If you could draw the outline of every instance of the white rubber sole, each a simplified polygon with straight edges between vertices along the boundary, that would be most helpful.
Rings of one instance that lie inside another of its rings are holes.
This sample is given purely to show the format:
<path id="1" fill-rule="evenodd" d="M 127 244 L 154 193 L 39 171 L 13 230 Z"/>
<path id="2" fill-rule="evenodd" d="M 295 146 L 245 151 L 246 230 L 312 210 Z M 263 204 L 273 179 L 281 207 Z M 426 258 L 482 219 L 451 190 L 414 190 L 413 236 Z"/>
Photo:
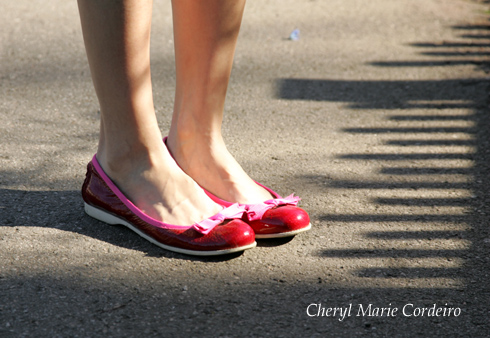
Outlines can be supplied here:
<path id="1" fill-rule="evenodd" d="M 310 230 L 312 226 L 311 227 L 311 222 L 307 227 L 289 232 L 280 233 L 274 234 L 263 234 L 265 235 L 256 234 L 255 237 L 257 239 L 262 239 L 281 238 L 294 236 L 297 234 Z"/>
<path id="2" fill-rule="evenodd" d="M 200 256 L 212 256 L 223 255 L 243 251 L 254 247 L 258 244 L 255 242 L 249 245 L 230 249 L 223 250 L 207 251 L 199 251 L 184 249 L 163 244 L 157 241 L 151 237 L 142 232 L 137 228 L 132 225 L 128 222 L 109 213 L 85 203 L 84 204 L 84 209 L 87 214 L 92 217 L 96 219 L 111 225 L 121 224 L 127 227 L 136 233 L 140 236 L 152 243 L 164 249 L 171 251 L 189 255 Z"/>

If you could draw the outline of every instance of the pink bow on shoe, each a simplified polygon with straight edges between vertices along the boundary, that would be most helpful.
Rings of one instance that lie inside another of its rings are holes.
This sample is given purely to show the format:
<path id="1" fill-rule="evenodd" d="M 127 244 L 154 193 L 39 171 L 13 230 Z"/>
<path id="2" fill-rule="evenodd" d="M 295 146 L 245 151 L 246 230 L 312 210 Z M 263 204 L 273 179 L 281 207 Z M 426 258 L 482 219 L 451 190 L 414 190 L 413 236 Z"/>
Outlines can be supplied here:
<path id="1" fill-rule="evenodd" d="M 227 219 L 238 219 L 242 217 L 244 212 L 246 211 L 245 207 L 235 203 L 219 212 L 219 213 L 209 218 L 195 224 L 194 224 L 193 228 L 200 233 L 205 235 L 209 233 L 215 227 L 220 224 Z"/>
<path id="2" fill-rule="evenodd" d="M 294 193 L 284 198 L 279 198 L 268 200 L 264 202 L 256 204 L 245 205 L 247 217 L 249 221 L 254 221 L 262 219 L 262 218 L 266 211 L 272 208 L 282 205 L 291 205 L 296 206 L 300 200 L 299 196 L 294 196 Z"/>

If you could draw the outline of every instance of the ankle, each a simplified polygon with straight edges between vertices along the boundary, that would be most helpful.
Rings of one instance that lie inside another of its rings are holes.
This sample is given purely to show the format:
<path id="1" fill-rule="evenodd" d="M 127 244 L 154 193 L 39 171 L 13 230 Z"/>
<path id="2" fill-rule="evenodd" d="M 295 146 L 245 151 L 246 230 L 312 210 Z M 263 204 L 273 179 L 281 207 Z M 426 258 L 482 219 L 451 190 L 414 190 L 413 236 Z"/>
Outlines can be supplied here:
<path id="1" fill-rule="evenodd" d="M 215 136 L 197 134 L 193 135 L 177 135 L 174 139 L 169 135 L 167 142 L 167 146 L 171 154 L 175 160 L 186 173 L 192 166 L 195 170 L 203 165 L 208 166 L 210 162 L 216 164 L 220 163 L 219 159 L 222 155 L 228 152 L 221 136 L 222 135 Z"/>
<path id="2" fill-rule="evenodd" d="M 150 148 L 142 145 L 138 146 L 134 145 L 132 146 L 112 148 L 100 147 L 97 153 L 97 158 L 101 166 L 107 174 L 110 177 L 116 180 L 124 179 L 137 171 L 141 171 L 145 169 L 151 168 L 156 160 L 156 152 Z"/>
<path id="3" fill-rule="evenodd" d="M 216 148 L 220 148 L 225 146 L 221 131 L 220 129 L 216 130 L 213 128 L 195 128 L 186 126 L 185 128 L 171 128 L 171 129 L 168 135 L 167 144 L 172 151 L 176 150 L 181 151 L 200 151 L 209 152 Z"/>
<path id="4" fill-rule="evenodd" d="M 198 110 L 193 107 L 182 108 L 174 111 L 169 136 L 172 141 L 178 141 L 179 143 L 196 141 L 208 143 L 213 142 L 216 140 L 222 140 L 222 135 L 221 131 L 222 123 L 222 114 L 210 114 L 209 111 L 213 111 L 213 107 L 209 107 L 208 109 L 203 109 L 199 104 L 198 106 L 202 108 Z"/>

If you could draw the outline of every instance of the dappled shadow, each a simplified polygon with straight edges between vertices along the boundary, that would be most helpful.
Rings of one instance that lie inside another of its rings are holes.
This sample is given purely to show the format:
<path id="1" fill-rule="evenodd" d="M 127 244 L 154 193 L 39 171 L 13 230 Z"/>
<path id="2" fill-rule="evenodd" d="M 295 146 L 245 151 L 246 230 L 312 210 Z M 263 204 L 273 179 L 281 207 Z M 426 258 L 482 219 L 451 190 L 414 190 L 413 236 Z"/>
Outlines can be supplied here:
<path id="1" fill-rule="evenodd" d="M 349 108 L 366 109 L 415 109 L 474 108 L 479 102 L 472 100 L 474 87 L 480 85 L 482 80 L 468 79 L 426 80 L 417 81 L 411 80 L 387 81 L 383 80 L 375 81 L 368 81 L 304 79 L 278 79 L 277 84 L 277 96 L 283 99 L 340 102 L 346 102 Z M 449 128 L 440 132 L 455 132 Z M 414 132 L 410 129 L 404 132 Z"/>
<path id="2" fill-rule="evenodd" d="M 417 168 L 407 167 L 392 167 L 390 168 L 386 167 L 380 169 L 379 173 L 390 175 L 469 175 L 473 173 L 474 169 L 472 168 L 468 168 L 436 167 L 421 167 Z M 427 145 L 431 145 L 429 142 Z"/>
<path id="3" fill-rule="evenodd" d="M 345 227 L 366 241 L 357 248 L 331 248 L 319 251 L 318 255 L 327 259 L 340 259 L 355 267 L 349 271 L 367 285 L 399 285 L 399 295 L 411 294 L 405 287 L 416 280 L 425 280 L 429 286 L 418 289 L 420 299 L 432 299 L 434 290 L 451 280 L 461 282 L 459 290 L 448 289 L 435 293 L 444 299 L 467 305 L 469 325 L 490 325 L 484 318 L 488 311 L 488 304 L 484 299 L 490 296 L 488 274 L 489 262 L 488 253 L 490 214 L 489 194 L 490 146 L 488 95 L 490 81 L 486 78 L 472 78 L 421 80 L 375 80 L 299 79 L 283 78 L 276 81 L 276 96 L 281 99 L 335 102 L 344 103 L 347 108 L 388 110 L 386 118 L 374 118 L 369 125 L 350 125 L 341 131 L 359 138 L 375 136 L 387 151 L 375 152 L 369 149 L 362 152 L 336 155 L 337 160 L 356 161 L 357 166 L 367 163 L 378 168 L 372 172 L 380 178 L 334 178 L 326 174 L 300 176 L 307 185 L 321 194 L 335 189 L 348 190 L 354 196 L 366 197 L 371 207 L 349 213 L 324 213 L 318 217 L 325 224 Z M 489 38 L 490 25 L 453 26 L 463 40 L 436 42 L 417 42 L 412 44 L 427 60 L 381 61 L 369 63 L 376 67 L 427 67 L 465 65 L 475 65 L 487 72 L 489 68 L 490 43 L 480 41 Z M 434 260 L 458 264 L 434 266 Z M 415 108 L 423 112 L 412 113 Z M 398 293 L 392 289 L 390 295 Z"/>
<path id="4" fill-rule="evenodd" d="M 439 278 L 443 277 L 450 278 L 460 278 L 464 276 L 464 269 L 460 268 L 367 268 L 363 269 L 360 269 L 355 272 L 359 277 L 376 278 Z"/>
<path id="5" fill-rule="evenodd" d="M 427 206 L 466 206 L 472 203 L 472 198 L 419 198 L 415 199 L 395 198 L 375 198 L 373 203 L 381 205 L 404 205 Z"/>
<path id="6" fill-rule="evenodd" d="M 444 139 L 432 139 L 428 140 L 418 139 L 411 139 L 409 140 L 389 140 L 385 142 L 386 145 L 403 146 L 475 146 L 475 140 L 466 140 Z"/>
<path id="7" fill-rule="evenodd" d="M 440 230 L 435 230 L 433 231 L 401 231 L 379 232 L 370 232 L 365 234 L 365 237 L 369 238 L 386 239 L 391 239 L 389 240 L 397 239 L 401 240 L 408 239 L 440 239 L 442 238 L 449 239 L 454 237 L 463 238 L 465 233 L 460 231 Z"/>
<path id="8" fill-rule="evenodd" d="M 405 61 L 383 61 L 371 62 L 370 65 L 384 67 L 423 67 L 469 65 L 474 65 L 482 69 L 486 72 L 490 72 L 490 62 L 488 58 L 490 54 L 490 43 L 486 41 L 482 43 L 482 40 L 490 40 L 490 24 L 486 22 L 482 24 L 468 25 L 460 25 L 451 27 L 458 33 L 460 38 L 466 40 L 448 41 L 424 42 L 416 42 L 409 45 L 418 48 L 426 48 L 430 50 L 420 51 L 421 55 L 440 57 L 445 58 L 438 60 L 431 59 L 420 61 L 409 60 Z"/>
<path id="9" fill-rule="evenodd" d="M 314 271 L 306 271 L 308 256 L 301 256 L 291 244 L 287 259 L 301 267 L 281 266 L 276 271 L 258 256 L 234 256 L 230 258 L 200 259 L 169 252 L 154 246 L 125 228 L 108 226 L 85 215 L 75 179 L 68 180 L 69 190 L 51 189 L 42 177 L 32 181 L 31 188 L 42 190 L 0 189 L 0 225 L 4 228 L 49 228 L 62 235 L 56 238 L 43 237 L 56 243 L 65 239 L 64 234 L 73 233 L 88 237 L 147 256 L 153 261 L 135 259 L 112 269 L 110 259 L 100 260 L 96 268 L 51 264 L 35 269 L 43 260 L 36 260 L 32 267 L 6 266 L 0 261 L 0 336 L 74 337 L 79 336 L 212 337 L 239 336 L 347 336 L 427 336 L 428 332 L 435 336 L 484 336 L 488 334 L 489 264 L 488 247 L 490 216 L 489 181 L 490 143 L 487 95 L 488 80 L 463 78 L 447 80 L 350 81 L 330 79 L 283 79 L 278 81 L 279 97 L 288 100 L 305 100 L 339 102 L 352 109 L 389 109 L 387 119 L 374 118 L 369 125 L 348 125 L 341 132 L 362 139 L 378 133 L 378 141 L 391 151 L 343 153 L 335 160 L 373 165 L 373 179 L 354 176 L 337 178 L 322 174 L 300 176 L 301 181 L 324 198 L 333 190 L 344 190 L 357 198 L 365 198 L 372 208 L 358 211 L 352 205 L 343 212 L 325 212 L 314 219 L 320 221 L 299 246 L 308 246 L 309 240 L 322 242 L 315 258 L 329 263 L 316 265 Z M 308 317 L 305 310 L 311 302 L 329 306 L 368 305 L 401 307 L 408 302 L 421 307 L 439 306 L 462 307 L 461 317 L 385 317 L 353 316 L 342 322 L 336 318 Z M 436 56 L 428 51 L 421 51 L 430 60 L 384 61 L 374 62 L 373 66 L 420 66 L 487 65 L 486 54 L 465 56 L 461 60 L 450 59 L 448 54 Z M 330 226 L 336 226 L 354 232 L 366 246 L 336 247 L 350 240 L 349 236 L 334 239 L 315 236 Z M 473 48 L 477 43 L 461 41 L 439 46 L 438 42 L 414 43 L 414 49 Z M 263 253 L 273 255 L 267 248 L 286 243 L 290 239 L 261 241 Z M 19 173 L 6 170 L 0 173 L 5 182 L 20 182 Z M 68 250 L 62 254 L 50 253 L 46 259 L 57 260 L 74 253 Z M 43 171 L 34 169 L 22 174 L 24 178 L 40 175 Z M 410 115 L 413 109 L 441 110 L 424 114 Z M 39 248 L 18 247 L 28 253 L 39 254 Z M 411 122 L 433 123 L 415 128 Z M 471 26 L 454 28 L 470 33 Z M 439 196 L 422 195 L 436 189 Z M 244 262 L 227 265 L 234 257 Z M 459 160 L 468 164 L 464 167 L 454 166 Z M 129 257 L 119 253 L 116 259 L 125 260 Z M 482 34 L 478 48 L 485 48 Z M 458 152 L 453 147 L 472 147 Z M 7 242 L 0 233 L 0 244 Z M 134 262 L 142 268 L 132 270 Z M 148 270 L 164 266 L 155 273 Z M 105 253 L 90 253 L 94 258 Z M 469 110 L 467 115 L 455 110 Z M 54 186 L 65 185 L 61 179 Z M 164 264 L 177 259 L 177 264 Z M 290 155 L 291 160 L 303 160 Z M 462 138 L 448 138 L 456 134 Z"/>
<path id="10" fill-rule="evenodd" d="M 83 211 L 83 202 L 80 191 L 31 191 L 7 189 L 0 189 L 0 226 L 53 228 L 63 232 L 71 232 L 76 233 L 106 242 L 112 245 L 141 252 L 150 257 L 161 257 L 188 260 L 192 261 L 221 262 L 238 257 L 243 253 L 235 253 L 227 255 L 210 257 L 200 257 L 185 255 L 164 250 L 150 243 L 122 225 L 111 226 L 87 216 Z M 60 239 L 54 237 L 54 242 Z"/>

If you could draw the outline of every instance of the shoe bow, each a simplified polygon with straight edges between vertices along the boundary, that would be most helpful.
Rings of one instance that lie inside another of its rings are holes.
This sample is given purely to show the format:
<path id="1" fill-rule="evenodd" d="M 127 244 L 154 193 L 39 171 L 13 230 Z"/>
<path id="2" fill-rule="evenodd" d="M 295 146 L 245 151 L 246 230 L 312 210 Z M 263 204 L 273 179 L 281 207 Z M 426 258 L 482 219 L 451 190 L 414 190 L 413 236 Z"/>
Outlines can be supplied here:
<path id="1" fill-rule="evenodd" d="M 268 200 L 262 203 L 245 205 L 244 206 L 246 209 L 246 214 L 249 221 L 261 220 L 266 211 L 272 208 L 282 205 L 291 205 L 296 206 L 300 200 L 299 196 L 294 196 L 294 193 L 284 198 L 279 198 Z"/>
<path id="2" fill-rule="evenodd" d="M 212 229 L 227 219 L 237 219 L 242 217 L 244 212 L 246 211 L 245 207 L 236 203 L 224 209 L 217 214 L 209 218 L 199 222 L 193 225 L 193 228 L 200 233 L 205 235 L 209 233 Z"/>

